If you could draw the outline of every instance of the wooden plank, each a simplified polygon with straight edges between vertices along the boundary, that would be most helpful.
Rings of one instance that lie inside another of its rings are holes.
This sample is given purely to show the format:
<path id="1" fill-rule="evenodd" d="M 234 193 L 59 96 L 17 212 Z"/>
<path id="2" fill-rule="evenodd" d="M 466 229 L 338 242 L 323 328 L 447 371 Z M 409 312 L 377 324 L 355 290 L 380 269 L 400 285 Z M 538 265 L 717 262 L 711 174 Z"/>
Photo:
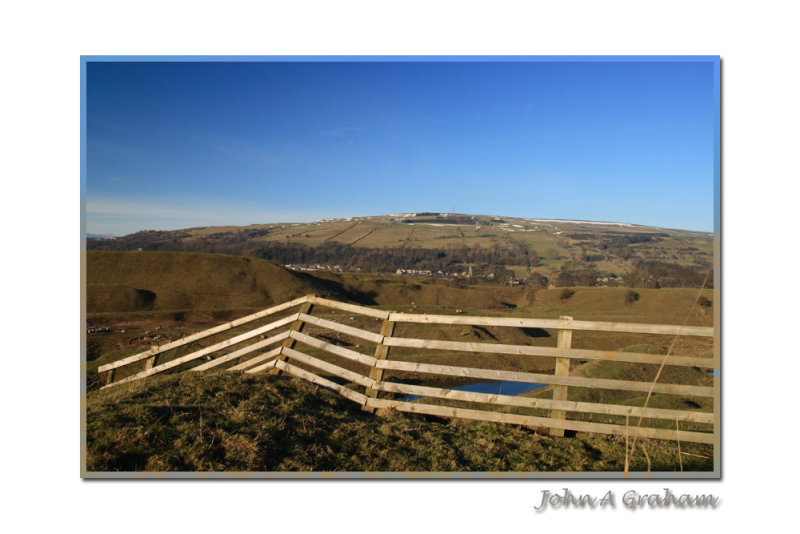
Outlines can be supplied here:
<path id="1" fill-rule="evenodd" d="M 382 310 L 377 310 L 357 305 L 344 303 L 337 301 L 315 296 L 310 296 L 308 302 L 318 305 L 349 312 L 385 320 L 391 312 Z"/>
<path id="2" fill-rule="evenodd" d="M 530 373 L 452 366 L 446 366 L 433 364 L 388 360 L 376 362 L 376 366 L 385 369 L 421 373 L 444 375 L 462 378 L 478 378 L 490 380 L 505 380 L 530 383 L 537 383 L 583 387 L 596 387 L 606 389 L 647 392 L 650 388 L 651 383 L 606 379 L 575 377 L 562 377 L 546 374 Z M 713 388 L 708 387 L 673 384 L 656 384 L 654 389 L 655 393 L 709 397 L 713 396 Z"/>
<path id="3" fill-rule="evenodd" d="M 290 337 L 306 345 L 317 348 L 338 356 L 370 366 L 374 365 L 375 358 L 349 349 L 326 342 L 298 331 L 292 331 L 288 333 Z"/>
<path id="4" fill-rule="evenodd" d="M 307 380 L 326 388 L 332 389 L 344 397 L 357 403 L 363 405 L 366 401 L 366 396 L 360 393 L 335 383 L 305 370 L 282 361 L 276 361 L 275 365 L 287 373 L 296 377 Z"/>
<path id="5" fill-rule="evenodd" d="M 646 418 L 674 420 L 689 422 L 713 424 L 714 414 L 710 412 L 648 408 L 624 405 L 605 404 L 571 401 L 554 401 L 550 399 L 541 399 L 529 397 L 472 392 L 452 389 L 387 382 L 378 382 L 374 387 L 379 390 L 398 394 L 440 398 L 460 401 L 527 408 L 556 409 L 575 412 L 622 416 L 642 416 Z"/>
<path id="6" fill-rule="evenodd" d="M 341 333 L 350 335 L 375 343 L 381 343 L 383 339 L 382 335 L 354 327 L 349 326 L 336 322 L 311 316 L 306 314 L 300 313 L 300 319 L 316 326 L 336 331 Z"/>
<path id="7" fill-rule="evenodd" d="M 158 347 L 102 366 L 98 368 L 98 372 L 102 372 L 124 366 L 172 349 L 177 348 L 212 335 L 220 333 L 264 317 L 271 315 L 298 305 L 304 303 L 309 297 L 305 296 L 232 321 L 191 335 L 181 339 Z"/>
<path id="8" fill-rule="evenodd" d="M 557 347 L 563 350 L 570 349 L 572 340 L 572 330 L 562 329 L 558 331 L 557 340 Z M 570 360 L 567 358 L 560 357 L 556 358 L 554 375 L 566 377 L 569 376 Z M 567 386 L 563 385 L 553 385 L 553 401 L 563 401 L 567 400 Z M 562 420 L 566 419 L 566 412 L 562 410 L 553 410 L 551 413 L 551 419 Z M 560 428 L 552 428 L 551 435 L 558 437 L 564 437 L 564 429 Z M 573 317 L 565 316 L 561 316 L 559 320 L 566 321 L 571 321 Z"/>
<path id="9" fill-rule="evenodd" d="M 300 332 L 304 327 L 304 322 L 299 316 L 309 314 L 313 308 L 313 303 L 307 302 L 302 305 L 297 316 L 297 320 L 291 325 L 290 331 Z M 294 348 L 296 341 L 290 338 L 283 342 L 282 347 L 287 348 Z M 287 358 L 284 351 L 278 353 L 277 359 L 285 362 Z M 276 367 L 270 370 L 270 375 L 279 375 L 281 371 Z"/>
<path id="10" fill-rule="evenodd" d="M 557 420 L 549 418 L 460 408 L 437 406 L 421 403 L 412 403 L 379 399 L 367 398 L 366 405 L 377 408 L 391 408 L 403 412 L 416 413 L 439 416 L 522 425 L 530 427 L 540 427 L 624 436 L 627 428 L 623 425 L 619 425 L 569 420 Z M 639 429 L 639 436 L 644 438 L 674 440 L 678 437 L 675 430 L 644 427 Z M 718 442 L 718 436 L 713 433 L 693 432 L 682 431 L 679 438 L 685 442 L 691 442 L 712 444 Z"/>
<path id="11" fill-rule="evenodd" d="M 248 346 L 234 352 L 205 363 L 191 369 L 194 372 L 204 371 L 222 364 L 228 362 L 255 351 L 269 346 L 270 345 L 284 340 L 288 338 L 290 334 L 289 330 L 282 333 L 271 337 Z"/>
<path id="12" fill-rule="evenodd" d="M 274 368 L 277 366 L 278 360 L 273 358 L 272 360 L 247 370 L 246 373 L 253 374 Z M 279 347 L 276 352 L 278 356 L 282 350 L 282 347 Z"/>
<path id="13" fill-rule="evenodd" d="M 283 347 L 278 347 L 274 349 L 250 359 L 247 360 L 228 369 L 228 371 L 242 371 L 251 367 L 259 363 L 263 362 L 272 358 L 278 355 L 281 351 Z"/>
<path id="14" fill-rule="evenodd" d="M 493 343 L 445 341 L 440 340 L 392 337 L 385 337 L 383 343 L 388 346 L 397 347 L 487 353 L 568 358 L 583 360 L 591 360 L 614 361 L 660 365 L 664 359 L 663 355 L 580 349 L 569 349 L 524 345 L 516 345 Z M 705 357 L 697 357 L 677 356 L 669 355 L 668 365 L 713 368 L 715 363 L 713 358 Z"/>
<path id="15" fill-rule="evenodd" d="M 376 346 L 373 361 L 373 366 L 369 375 L 372 380 L 377 383 L 382 381 L 384 376 L 385 370 L 374 366 L 374 362 L 381 360 L 387 360 L 389 356 L 390 347 L 382 343 Z M 387 320 L 383 322 L 380 333 L 384 339 L 393 335 L 396 323 Z M 378 398 L 378 390 L 374 388 L 366 388 L 366 397 Z M 362 406 L 362 410 L 373 413 L 374 409 L 366 406 Z"/>
<path id="16" fill-rule="evenodd" d="M 282 351 L 293 359 L 310 366 L 317 368 L 355 383 L 367 387 L 373 386 L 372 380 L 367 377 L 354 372 L 318 359 L 293 349 L 284 347 Z"/>
<path id="17" fill-rule="evenodd" d="M 567 321 L 551 319 L 488 317 L 480 317 L 457 315 L 439 315 L 391 313 L 388 320 L 396 322 L 437 324 L 491 326 L 515 327 L 557 329 L 584 330 L 591 330 L 613 332 L 640 333 L 691 336 L 712 337 L 714 333 L 714 327 L 666 325 L 589 321 Z"/>
<path id="18" fill-rule="evenodd" d="M 114 385 L 141 379 L 180 365 L 187 362 L 191 361 L 219 350 L 228 347 L 264 333 L 278 328 L 287 324 L 296 318 L 298 314 L 293 315 L 224 341 L 168 362 L 164 363 L 145 371 L 130 376 L 124 379 L 114 383 Z"/>

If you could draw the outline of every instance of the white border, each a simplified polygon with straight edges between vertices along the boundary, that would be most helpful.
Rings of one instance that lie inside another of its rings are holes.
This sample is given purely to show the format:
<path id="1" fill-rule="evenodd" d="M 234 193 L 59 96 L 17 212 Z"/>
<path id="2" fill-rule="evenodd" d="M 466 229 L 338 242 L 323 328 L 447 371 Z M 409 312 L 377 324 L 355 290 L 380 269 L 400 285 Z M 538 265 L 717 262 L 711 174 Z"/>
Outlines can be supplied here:
<path id="1" fill-rule="evenodd" d="M 194 531 L 272 531 L 282 527 L 339 532 L 365 530 L 388 532 L 430 531 L 485 532 L 571 527 L 616 532 L 635 521 L 653 532 L 699 531 L 731 524 L 745 528 L 762 527 L 765 516 L 778 524 L 793 511 L 792 424 L 776 406 L 796 406 L 788 380 L 797 369 L 791 334 L 792 264 L 785 251 L 793 247 L 796 182 L 797 69 L 793 69 L 796 27 L 788 2 L 763 2 L 758 6 L 720 2 L 493 2 L 298 2 L 288 5 L 246 2 L 189 2 L 91 2 L 15 4 L 4 11 L 5 81 L 2 87 L 7 151 L 3 163 L 6 239 L 4 243 L 6 334 L 12 341 L 6 352 L 3 457 L 6 462 L 5 524 L 33 530 L 76 528 L 83 532 Z M 723 302 L 724 411 L 723 482 L 638 482 L 500 481 L 136 482 L 87 482 L 79 480 L 76 357 L 78 349 L 78 151 L 79 55 L 101 54 L 720 54 L 723 59 Z M 620 495 L 627 489 L 719 494 L 723 500 L 717 511 L 584 511 L 533 513 L 541 489 L 602 493 L 608 488 Z M 29 366 L 35 356 L 48 365 Z"/>

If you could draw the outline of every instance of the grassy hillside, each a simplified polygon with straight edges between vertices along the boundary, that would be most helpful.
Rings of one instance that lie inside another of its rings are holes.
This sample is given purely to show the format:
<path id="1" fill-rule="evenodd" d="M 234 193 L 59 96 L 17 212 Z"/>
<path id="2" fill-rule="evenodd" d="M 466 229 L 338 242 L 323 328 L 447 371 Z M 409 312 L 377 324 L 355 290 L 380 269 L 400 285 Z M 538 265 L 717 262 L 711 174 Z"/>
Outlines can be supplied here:
<path id="1" fill-rule="evenodd" d="M 267 261 L 228 255 L 153 251 L 118 252 L 88 251 L 86 257 L 86 300 L 87 326 L 110 330 L 87 336 L 87 381 L 90 389 L 98 387 L 97 367 L 158 344 L 164 344 L 195 331 L 310 293 L 346 300 L 350 298 L 336 281 L 318 279 L 307 274 L 293 272 Z"/>
<path id="2" fill-rule="evenodd" d="M 180 373 L 191 363 L 140 382 L 99 391 L 98 366 L 286 300 L 309 293 L 402 312 L 555 318 L 565 315 L 584 320 L 703 325 L 713 325 L 713 290 L 702 291 L 709 304 L 693 307 L 698 291 L 684 288 L 644 289 L 575 287 L 552 289 L 475 285 L 440 278 L 400 277 L 352 273 L 297 273 L 265 261 L 225 255 L 163 252 L 88 252 L 87 257 L 87 300 L 90 326 L 109 328 L 87 336 L 87 433 L 89 470 L 214 470 L 487 471 L 620 470 L 624 459 L 623 439 L 579 434 L 572 439 L 555 438 L 514 427 L 393 414 L 381 419 L 361 412 L 358 407 L 330 392 L 297 380 L 235 373 Z M 547 346 L 556 345 L 555 332 L 536 328 L 473 327 L 430 324 L 398 324 L 395 336 Z M 553 372 L 553 358 L 393 348 L 393 359 L 527 372 Z M 575 331 L 572 347 L 665 354 L 672 336 Z M 657 366 L 573 361 L 571 375 L 651 381 Z M 644 395 L 570 387 L 569 400 L 641 405 Z M 673 471 L 678 465 L 675 443 L 648 441 L 645 446 L 655 471 Z M 314 314 L 374 332 L 380 328 L 380 320 L 318 307 Z M 437 375 L 415 376 L 388 370 L 384 379 L 447 387 L 471 382 Z M 368 354 L 362 340 L 307 324 L 305 333 Z M 699 369 L 667 367 L 663 380 L 710 386 L 712 379 Z M 712 470 L 710 447 L 687 445 L 684 470 Z M 656 394 L 652 407 L 707 409 L 709 400 Z M 712 351 L 711 340 L 681 339 L 675 353 L 707 357 Z M 306 353 L 363 374 L 370 374 L 363 366 L 305 346 Z M 273 320 L 275 316 L 199 342 L 204 347 Z M 159 360 L 164 362 L 197 349 L 188 345 Z M 117 379 L 142 369 L 143 362 L 119 370 Z M 532 391 L 529 396 L 553 397 L 550 387 Z M 633 469 L 646 469 L 646 458 L 640 452 Z M 588 416 L 593 421 L 626 423 L 618 419 Z M 527 415 L 548 415 L 534 410 Z"/>
<path id="3" fill-rule="evenodd" d="M 311 293 L 336 295 L 335 286 L 305 274 L 293 272 L 267 261 L 228 255 L 196 253 L 140 251 L 133 252 L 87 251 L 87 314 L 118 312 L 191 310 L 224 310 L 265 307 Z"/>
<path id="4" fill-rule="evenodd" d="M 713 290 L 707 289 L 699 293 L 698 289 L 679 288 L 645 289 L 573 287 L 538 291 L 526 294 L 528 299 L 533 293 L 533 302 L 526 305 L 524 301 L 520 302 L 519 311 L 537 317 L 554 317 L 562 315 L 572 316 L 576 319 L 663 324 L 682 324 L 687 319 L 687 324 L 701 326 L 713 326 Z M 709 305 L 695 307 L 694 311 L 690 312 L 698 293 L 708 299 Z M 575 292 L 566 299 L 565 289 Z"/>
<path id="5" fill-rule="evenodd" d="M 87 251 L 87 312 L 90 317 L 124 312 L 140 312 L 144 315 L 167 311 L 218 311 L 265 307 L 308 294 L 312 294 L 405 311 L 414 310 L 426 312 L 451 313 L 456 310 L 494 314 L 499 313 L 540 317 L 573 316 L 577 319 L 682 324 L 698 294 L 696 290 L 684 288 L 641 289 L 584 287 L 543 289 L 522 286 L 508 287 L 481 285 L 430 277 L 399 277 L 364 274 L 319 272 L 313 274 L 291 271 L 267 261 L 222 254 L 141 251 L 131 252 Z M 710 306 L 699 306 L 689 319 L 689 324 L 711 325 L 713 314 Z M 702 295 L 713 301 L 713 290 L 704 290 Z"/>
<path id="6" fill-rule="evenodd" d="M 91 387 L 97 387 L 96 368 L 101 365 L 252 312 L 309 293 L 397 311 L 421 313 L 467 314 L 555 318 L 565 315 L 584 320 L 683 324 L 698 292 L 688 289 L 637 289 L 635 301 L 626 288 L 568 288 L 566 299 L 564 289 L 539 289 L 465 284 L 461 282 L 434 278 L 408 278 L 362 274 L 296 273 L 268 262 L 232 256 L 191 253 L 152 252 L 105 252 L 89 251 L 87 265 L 87 305 L 89 326 L 107 328 L 108 332 L 89 335 L 87 339 L 88 378 Z M 403 336 L 470 341 L 493 340 L 504 343 L 555 346 L 555 336 L 550 332 L 503 328 L 464 328 L 441 325 L 399 325 L 398 332 Z M 665 337 L 575 332 L 573 340 L 574 347 L 618 350 L 644 343 L 664 351 L 670 340 Z M 437 356 L 439 362 L 455 365 L 473 364 L 474 357 L 508 370 L 541 371 L 551 369 L 552 358 L 505 357 L 459 353 Z M 688 324 L 707 326 L 714 324 L 712 307 L 698 306 L 688 317 Z M 348 324 L 376 331 L 374 320 L 357 317 L 344 318 Z M 698 345 L 687 352 L 705 356 L 710 349 L 704 345 Z M 419 357 L 406 349 L 397 349 L 395 353 L 413 358 Z M 712 290 L 704 290 L 708 300 L 713 300 Z M 240 327 L 246 330 L 256 325 Z"/>
<path id="7" fill-rule="evenodd" d="M 315 278 L 332 282 L 356 298 L 361 304 L 381 306 L 399 311 L 411 311 L 434 313 L 452 313 L 456 309 L 484 314 L 509 314 L 545 318 L 556 318 L 562 315 L 572 316 L 576 319 L 669 324 L 682 324 L 698 295 L 698 289 L 683 288 L 635 289 L 616 287 L 577 287 L 546 289 L 522 286 L 506 287 L 481 284 L 473 284 L 430 277 L 397 277 L 366 274 L 316 272 Z M 699 307 L 689 316 L 688 325 L 711 326 L 713 322 L 712 305 L 714 290 L 706 289 L 701 293 L 710 303 Z"/>
<path id="8" fill-rule="evenodd" d="M 292 378 L 219 372 L 158 377 L 89 394 L 87 401 L 86 471 L 399 471 L 404 472 L 427 471 L 528 472 L 551 471 L 622 471 L 625 457 L 624 439 L 583 434 L 570 438 L 550 437 L 519 427 L 469 421 L 445 420 L 391 412 L 381 417 L 365 414 L 354 404 L 326 390 Z M 654 471 L 676 471 L 679 464 L 677 444 L 655 440 L 641 440 Z M 683 443 L 683 471 L 705 471 L 713 469 L 710 446 Z M 631 463 L 631 471 L 648 471 L 647 459 L 638 446 Z"/>

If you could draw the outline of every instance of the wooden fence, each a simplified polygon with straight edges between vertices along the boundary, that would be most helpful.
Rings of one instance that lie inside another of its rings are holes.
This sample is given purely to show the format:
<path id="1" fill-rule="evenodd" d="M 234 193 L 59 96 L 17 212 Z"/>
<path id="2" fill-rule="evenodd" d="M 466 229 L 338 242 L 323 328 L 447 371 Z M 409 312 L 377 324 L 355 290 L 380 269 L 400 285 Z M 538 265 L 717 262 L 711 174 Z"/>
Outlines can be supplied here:
<path id="1" fill-rule="evenodd" d="M 719 444 L 719 378 L 714 378 L 712 386 L 615 379 L 570 374 L 571 362 L 615 362 L 640 367 L 669 365 L 670 369 L 691 367 L 695 376 L 705 376 L 720 367 L 717 345 L 704 356 L 669 355 L 572 348 L 573 332 L 585 331 L 689 337 L 708 343 L 714 336 L 714 328 L 705 327 L 586 321 L 578 321 L 568 317 L 549 319 L 399 313 L 350 304 L 308 295 L 99 367 L 98 372 L 108 374 L 105 388 L 137 380 L 171 369 L 188 368 L 195 373 L 224 365 L 229 371 L 283 373 L 304 379 L 331 390 L 373 412 L 379 409 L 514 424 L 548 429 L 552 435 L 564 435 L 564 430 L 632 436 L 641 416 L 645 422 L 637 431 L 639 437 Z M 397 335 L 398 324 L 419 332 L 426 325 L 456 325 L 460 327 L 538 329 L 557 332 L 557 346 L 429 339 Z M 483 393 L 430 385 L 431 378 L 456 382 L 499 381 L 553 386 L 549 398 Z M 534 357 L 552 362 L 553 373 L 441 364 L 445 355 L 473 354 L 497 362 L 486 355 L 501 355 L 520 364 Z M 569 400 L 569 388 L 589 388 L 598 395 L 616 391 L 617 398 L 638 394 L 638 405 Z M 192 344 L 288 311 L 289 315 L 182 355 Z M 660 399 L 670 395 L 682 402 L 666 404 L 670 408 L 643 407 L 643 399 L 652 393 Z M 405 359 L 389 358 L 392 350 L 405 354 Z M 345 321 L 359 322 L 359 326 L 347 325 Z"/>

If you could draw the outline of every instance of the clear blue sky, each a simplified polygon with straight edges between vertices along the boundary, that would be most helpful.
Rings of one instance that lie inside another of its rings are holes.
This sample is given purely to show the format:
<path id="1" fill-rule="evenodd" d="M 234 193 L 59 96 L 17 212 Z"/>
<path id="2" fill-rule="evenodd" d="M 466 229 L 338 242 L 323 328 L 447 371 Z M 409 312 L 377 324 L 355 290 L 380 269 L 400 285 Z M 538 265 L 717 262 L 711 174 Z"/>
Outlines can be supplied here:
<path id="1" fill-rule="evenodd" d="M 706 231 L 714 231 L 714 158 L 715 152 L 714 61 L 599 61 L 363 62 L 86 62 L 86 170 L 84 186 L 87 232 L 121 235 L 144 229 L 172 229 L 196 226 L 263 223 L 421 211 L 456 212 L 537 218 L 602 220 Z"/>

